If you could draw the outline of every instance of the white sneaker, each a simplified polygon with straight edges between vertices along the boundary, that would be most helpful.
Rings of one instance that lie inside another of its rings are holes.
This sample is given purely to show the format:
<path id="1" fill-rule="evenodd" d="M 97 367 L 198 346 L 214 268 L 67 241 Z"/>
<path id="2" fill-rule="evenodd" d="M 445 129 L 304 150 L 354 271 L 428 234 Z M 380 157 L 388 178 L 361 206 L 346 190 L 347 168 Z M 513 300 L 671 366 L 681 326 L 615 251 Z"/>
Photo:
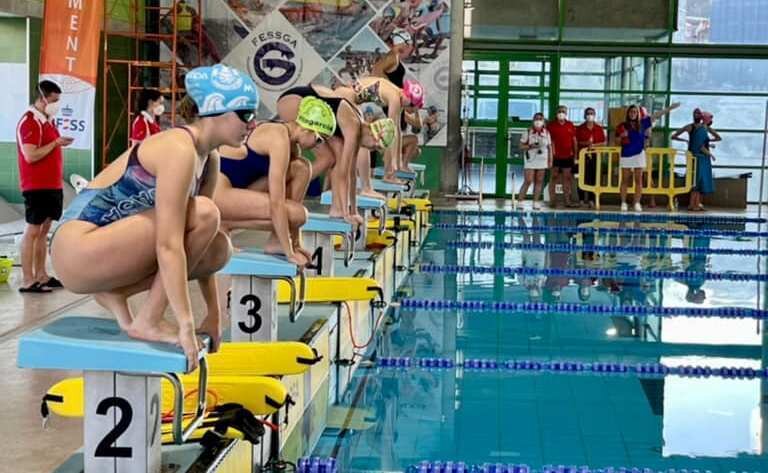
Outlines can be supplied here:
<path id="1" fill-rule="evenodd" d="M 541 209 L 541 205 L 540 202 L 536 201 L 534 201 L 532 207 L 533 210 L 539 210 Z"/>
<path id="2" fill-rule="evenodd" d="M 643 211 L 641 204 L 639 202 L 634 204 L 634 211 L 637 212 L 642 212 L 642 209 Z"/>
<path id="3" fill-rule="evenodd" d="M 628 211 L 628 206 L 626 202 L 622 202 L 621 205 L 621 211 L 624 212 Z"/>

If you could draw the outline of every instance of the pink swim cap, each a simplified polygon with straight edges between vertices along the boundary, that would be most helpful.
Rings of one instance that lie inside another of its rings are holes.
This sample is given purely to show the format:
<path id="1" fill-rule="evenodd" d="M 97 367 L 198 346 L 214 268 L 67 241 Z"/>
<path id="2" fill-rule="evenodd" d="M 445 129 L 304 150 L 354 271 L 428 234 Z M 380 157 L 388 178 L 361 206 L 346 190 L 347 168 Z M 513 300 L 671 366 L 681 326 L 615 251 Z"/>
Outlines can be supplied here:
<path id="1" fill-rule="evenodd" d="M 423 87 L 420 82 L 416 81 L 417 80 L 405 79 L 403 86 L 403 93 L 407 100 L 414 106 L 421 109 L 424 105 L 424 97 L 425 93 Z"/>

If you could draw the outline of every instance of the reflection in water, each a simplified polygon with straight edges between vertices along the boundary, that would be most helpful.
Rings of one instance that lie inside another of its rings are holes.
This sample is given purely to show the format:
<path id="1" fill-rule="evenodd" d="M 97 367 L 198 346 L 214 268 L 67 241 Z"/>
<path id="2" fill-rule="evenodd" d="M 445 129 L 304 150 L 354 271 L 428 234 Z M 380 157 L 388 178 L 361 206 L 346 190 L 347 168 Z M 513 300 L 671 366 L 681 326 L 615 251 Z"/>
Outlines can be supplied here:
<path id="1" fill-rule="evenodd" d="M 382 370 L 372 367 L 358 369 L 346 398 L 355 410 L 349 419 L 356 419 L 339 438 L 337 427 L 328 429 L 313 454 L 337 456 L 344 472 L 396 472 L 423 460 L 522 463 L 538 468 L 547 464 L 707 470 L 718 472 L 768 470 L 762 430 L 768 383 L 757 380 L 670 377 L 654 379 L 611 376 L 475 372 L 461 370 Z M 373 356 L 469 358 L 563 360 L 686 365 L 766 367 L 761 322 L 741 320 L 558 314 L 484 314 L 398 309 L 384 329 Z M 755 242 L 702 238 L 675 238 L 653 235 L 612 235 L 578 232 L 578 226 L 638 226 L 628 222 L 601 222 L 585 218 L 544 215 L 534 218 L 515 218 L 515 225 L 569 225 L 573 232 L 549 233 L 460 232 L 432 230 L 428 244 L 430 258 L 443 264 L 488 265 L 518 267 L 667 269 L 755 272 L 754 262 L 744 258 L 722 256 L 481 249 L 445 249 L 448 240 L 630 246 L 673 246 L 754 248 Z M 414 297 L 426 299 L 533 301 L 661 307 L 757 307 L 758 284 L 717 281 L 545 277 L 415 273 L 407 282 Z M 484 217 L 462 218 L 462 223 L 480 222 Z"/>

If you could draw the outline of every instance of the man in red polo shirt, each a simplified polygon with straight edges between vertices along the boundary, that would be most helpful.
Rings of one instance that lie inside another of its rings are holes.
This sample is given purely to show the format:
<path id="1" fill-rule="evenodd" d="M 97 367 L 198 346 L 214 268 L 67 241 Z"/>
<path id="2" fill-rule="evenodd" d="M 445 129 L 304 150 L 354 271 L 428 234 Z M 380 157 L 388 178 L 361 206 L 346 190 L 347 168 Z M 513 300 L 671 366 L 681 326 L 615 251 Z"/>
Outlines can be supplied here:
<path id="1" fill-rule="evenodd" d="M 27 223 L 21 245 L 21 258 L 23 277 L 20 292 L 50 292 L 52 288 L 63 286 L 56 278 L 48 276 L 46 269 L 47 243 L 47 235 L 53 220 L 58 220 L 62 215 L 63 197 L 62 186 L 63 170 L 62 147 L 72 144 L 73 138 L 61 137 L 52 119 L 58 111 L 61 89 L 53 82 L 45 80 L 39 83 L 37 89 L 37 98 L 21 118 L 17 126 L 17 145 L 20 185 L 25 203 L 25 219 Z"/>
<path id="2" fill-rule="evenodd" d="M 565 202 L 568 207 L 573 207 L 574 205 L 571 200 L 572 167 L 574 166 L 576 150 L 577 150 L 576 133 L 576 129 L 573 123 L 567 120 L 567 107 L 562 105 L 558 107 L 556 120 L 550 122 L 547 127 L 552 139 L 554 150 L 553 163 L 551 171 L 551 181 L 549 185 L 550 201 L 550 206 L 556 206 L 556 186 L 561 183 L 563 193 L 565 197 Z"/>
<path id="3" fill-rule="evenodd" d="M 596 122 L 596 110 L 591 107 L 586 107 L 584 114 L 585 121 L 576 130 L 578 146 L 577 157 L 584 148 L 592 149 L 593 147 L 606 145 L 607 141 L 603 127 Z M 591 185 L 596 184 L 596 175 L 597 157 L 595 153 L 585 153 L 585 183 Z M 591 208 L 594 207 L 595 199 L 594 193 L 586 191 L 578 191 L 580 201 Z"/>

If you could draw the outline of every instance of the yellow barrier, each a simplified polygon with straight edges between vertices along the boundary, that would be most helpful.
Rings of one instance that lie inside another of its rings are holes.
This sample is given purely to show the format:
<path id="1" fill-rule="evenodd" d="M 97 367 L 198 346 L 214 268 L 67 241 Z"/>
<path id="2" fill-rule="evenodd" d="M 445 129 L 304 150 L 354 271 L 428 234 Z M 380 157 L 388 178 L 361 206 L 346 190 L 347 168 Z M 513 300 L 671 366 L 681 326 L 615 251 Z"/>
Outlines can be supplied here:
<path id="1" fill-rule="evenodd" d="M 689 193 L 695 181 L 695 159 L 692 154 L 686 152 L 686 164 L 685 181 L 682 187 L 676 187 L 674 174 L 675 168 L 675 161 L 677 150 L 670 148 L 645 148 L 646 160 L 645 183 L 643 189 L 643 195 L 667 195 L 670 211 L 675 209 L 675 196 Z M 579 170 L 578 185 L 581 190 L 595 193 L 595 206 L 599 210 L 601 194 L 610 193 L 619 194 L 622 175 L 619 164 L 621 147 L 596 147 L 591 150 L 583 149 L 579 154 Z M 596 159 L 596 182 L 592 184 L 585 183 L 586 175 L 585 169 L 587 153 L 594 153 L 592 159 Z M 634 182 L 628 188 L 628 194 L 634 193 Z"/>

